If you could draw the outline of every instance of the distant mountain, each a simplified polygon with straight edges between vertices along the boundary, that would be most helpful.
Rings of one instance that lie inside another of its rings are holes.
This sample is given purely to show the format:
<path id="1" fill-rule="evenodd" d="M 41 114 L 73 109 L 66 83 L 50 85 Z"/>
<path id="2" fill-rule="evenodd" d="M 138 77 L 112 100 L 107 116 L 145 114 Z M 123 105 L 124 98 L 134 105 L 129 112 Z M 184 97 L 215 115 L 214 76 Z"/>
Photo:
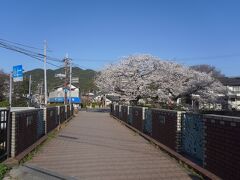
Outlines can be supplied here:
<path id="1" fill-rule="evenodd" d="M 97 89 L 96 88 L 96 86 L 94 84 L 94 78 L 96 74 L 96 71 L 89 69 L 84 70 L 80 68 L 76 67 L 73 67 L 72 72 L 72 77 L 78 77 L 79 79 L 79 83 L 77 84 L 73 84 L 74 86 L 79 87 L 81 92 L 85 92 L 89 91 Z M 64 68 L 60 68 L 60 69 L 53 70 L 49 69 L 47 71 L 47 77 L 48 91 L 52 91 L 55 87 L 60 86 L 62 86 L 64 83 L 64 78 L 61 79 L 60 77 L 55 77 L 56 74 L 64 74 Z M 44 77 L 44 73 L 43 69 L 36 69 L 29 71 L 25 72 L 25 77 L 28 77 L 31 73 L 32 81 L 32 86 L 34 91 L 38 90 L 39 88 L 38 89 L 39 85 L 41 87 L 44 81 L 43 82 Z"/>

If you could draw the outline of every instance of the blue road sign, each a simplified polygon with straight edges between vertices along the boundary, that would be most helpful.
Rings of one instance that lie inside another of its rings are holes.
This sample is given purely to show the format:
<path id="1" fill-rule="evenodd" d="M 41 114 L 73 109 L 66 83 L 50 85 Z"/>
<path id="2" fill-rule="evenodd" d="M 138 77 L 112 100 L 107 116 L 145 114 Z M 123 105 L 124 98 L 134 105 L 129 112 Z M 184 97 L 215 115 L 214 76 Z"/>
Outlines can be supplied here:
<path id="1" fill-rule="evenodd" d="M 23 81 L 23 70 L 22 65 L 16 65 L 18 66 L 13 66 L 13 75 L 12 73 L 13 80 L 14 82 Z"/>
<path id="2" fill-rule="evenodd" d="M 64 88 L 64 92 L 67 93 L 69 90 L 66 88 Z"/>

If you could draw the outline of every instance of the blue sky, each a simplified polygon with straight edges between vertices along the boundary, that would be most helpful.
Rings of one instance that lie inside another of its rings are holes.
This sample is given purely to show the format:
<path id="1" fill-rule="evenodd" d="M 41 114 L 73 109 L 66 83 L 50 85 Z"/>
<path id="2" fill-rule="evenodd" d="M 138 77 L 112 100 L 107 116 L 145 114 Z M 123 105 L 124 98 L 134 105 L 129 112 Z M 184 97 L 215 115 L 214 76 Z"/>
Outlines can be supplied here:
<path id="1" fill-rule="evenodd" d="M 228 0 L 21 0 L 2 0 L 0 7 L 0 38 L 40 48 L 42 48 L 45 38 L 48 42 L 48 46 L 51 51 L 48 55 L 59 58 L 63 58 L 66 53 L 78 64 L 84 68 L 89 68 L 99 70 L 109 63 L 117 61 L 120 57 L 140 53 L 146 53 L 154 55 L 164 59 L 173 59 L 177 62 L 188 65 L 199 64 L 210 64 L 215 66 L 228 76 L 240 76 L 240 1 Z M 25 70 L 43 67 L 42 63 L 20 54 L 3 49 L 0 49 L 0 67 L 8 73 L 12 66 L 18 64 L 22 64 Z M 48 66 L 50 69 L 55 67 Z"/>

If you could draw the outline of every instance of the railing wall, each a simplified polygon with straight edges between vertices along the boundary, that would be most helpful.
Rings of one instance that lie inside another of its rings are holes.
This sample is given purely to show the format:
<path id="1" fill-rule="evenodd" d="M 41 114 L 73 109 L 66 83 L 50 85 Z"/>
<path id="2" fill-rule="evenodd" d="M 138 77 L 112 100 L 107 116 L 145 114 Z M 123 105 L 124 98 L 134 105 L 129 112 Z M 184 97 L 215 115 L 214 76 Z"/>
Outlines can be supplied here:
<path id="1" fill-rule="evenodd" d="M 204 130 L 203 115 L 195 113 L 191 113 L 187 112 L 189 113 L 183 113 L 181 119 L 181 147 L 182 147 L 181 151 L 184 155 L 188 156 L 199 165 L 203 166 L 204 156 L 204 143 L 203 145 L 204 139 Z"/>
<path id="2" fill-rule="evenodd" d="M 73 107 L 71 110 L 69 106 L 60 106 L 56 107 L 49 107 L 42 109 L 17 110 L 11 113 L 11 144 L 9 149 L 11 149 L 11 157 L 15 157 L 21 153 L 36 142 L 42 137 L 56 128 L 62 123 L 71 118 L 73 111 Z M 7 133 L 1 130 L 1 135 Z M 4 127 L 6 126 L 4 123 Z"/>
<path id="3" fill-rule="evenodd" d="M 47 126 L 46 130 L 47 128 L 47 133 L 48 133 L 54 129 L 60 124 L 59 120 L 58 111 L 58 107 L 48 107 L 47 109 L 46 107 L 47 115 Z"/>
<path id="4" fill-rule="evenodd" d="M 180 147 L 179 143 L 180 139 L 180 123 L 179 114 L 177 111 L 163 110 L 156 109 L 152 109 L 152 137 L 157 140 L 161 143 L 178 152 L 179 152 Z"/>
<path id="5" fill-rule="evenodd" d="M 10 110 L 2 109 L 0 111 L 0 161 L 5 159 L 8 155 L 10 146 L 9 137 L 10 139 L 10 130 L 9 125 L 10 127 L 9 114 L 10 116 L 9 111 Z"/>
<path id="6" fill-rule="evenodd" d="M 200 114 L 188 112 L 177 111 L 158 109 L 152 109 L 139 107 L 121 106 L 115 104 L 111 106 L 111 115 L 125 122 L 141 132 L 149 136 L 187 158 L 202 167 L 224 179 L 240 179 L 240 117 L 234 117 L 218 115 Z M 120 106 L 121 110 L 118 110 Z"/>
<path id="7" fill-rule="evenodd" d="M 66 120 L 66 113 L 65 106 L 60 106 L 59 119 L 61 124 L 62 123 Z"/>
<path id="8" fill-rule="evenodd" d="M 12 150 L 11 155 L 14 156 L 18 155 L 28 147 L 38 140 L 38 130 L 37 132 L 38 126 L 38 121 L 43 120 L 39 118 L 38 110 L 27 110 L 25 111 L 13 112 L 12 117 Z"/>
<path id="9" fill-rule="evenodd" d="M 240 118 L 229 117 L 225 116 L 209 115 L 204 115 L 204 128 L 205 134 L 204 138 L 205 146 L 205 150 L 204 155 L 205 153 L 204 167 L 214 173 L 219 175 L 223 179 L 240 179 Z"/>

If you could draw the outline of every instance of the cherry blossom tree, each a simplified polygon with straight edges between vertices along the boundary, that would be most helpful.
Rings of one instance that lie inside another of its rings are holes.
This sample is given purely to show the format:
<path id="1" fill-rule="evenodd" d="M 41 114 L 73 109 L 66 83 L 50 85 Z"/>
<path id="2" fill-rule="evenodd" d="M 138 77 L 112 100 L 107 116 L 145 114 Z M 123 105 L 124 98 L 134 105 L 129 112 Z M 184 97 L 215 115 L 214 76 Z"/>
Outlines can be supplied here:
<path id="1" fill-rule="evenodd" d="M 128 100 L 149 99 L 156 99 L 160 102 L 176 102 L 178 98 L 186 97 L 195 94 L 201 102 L 209 102 L 214 103 L 219 99 L 219 95 L 225 95 L 225 87 L 217 80 L 211 76 L 205 73 L 197 71 L 176 63 L 162 60 L 157 57 L 149 55 L 136 55 L 122 58 L 120 62 L 116 64 L 111 64 L 101 71 L 99 73 L 96 78 L 95 82 L 100 91 L 104 93 L 117 93 L 121 96 L 122 100 Z"/>

